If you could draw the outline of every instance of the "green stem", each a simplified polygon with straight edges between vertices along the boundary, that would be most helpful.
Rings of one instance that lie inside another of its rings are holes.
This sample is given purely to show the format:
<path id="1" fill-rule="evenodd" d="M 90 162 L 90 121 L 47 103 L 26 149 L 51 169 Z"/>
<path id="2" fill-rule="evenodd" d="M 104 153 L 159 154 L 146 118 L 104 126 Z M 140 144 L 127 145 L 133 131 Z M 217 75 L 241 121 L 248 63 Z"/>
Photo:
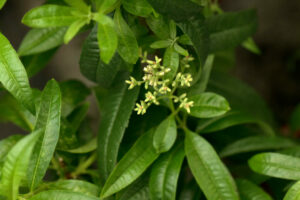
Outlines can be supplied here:
<path id="1" fill-rule="evenodd" d="M 72 174 L 71 172 L 71 176 L 74 178 L 76 178 L 80 175 L 86 173 L 86 170 L 96 161 L 97 155 L 95 151 L 91 156 L 78 166 L 74 172 Z"/>

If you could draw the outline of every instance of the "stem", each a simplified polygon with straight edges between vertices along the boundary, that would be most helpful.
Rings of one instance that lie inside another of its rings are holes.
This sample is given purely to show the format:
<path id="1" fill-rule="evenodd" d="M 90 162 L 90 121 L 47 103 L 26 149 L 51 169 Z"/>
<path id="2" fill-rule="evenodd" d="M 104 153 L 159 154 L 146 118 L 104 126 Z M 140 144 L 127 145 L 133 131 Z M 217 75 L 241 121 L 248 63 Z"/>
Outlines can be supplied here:
<path id="1" fill-rule="evenodd" d="M 59 175 L 60 179 L 63 179 L 65 176 L 65 174 L 62 168 L 59 163 L 55 157 L 56 156 L 54 156 L 51 161 L 52 165 L 53 165 L 53 169 L 54 169 L 56 170 L 58 175 Z"/>
<path id="2" fill-rule="evenodd" d="M 86 173 L 86 171 L 95 161 L 97 157 L 97 155 L 95 151 L 91 156 L 78 166 L 74 172 L 70 174 L 72 175 L 71 176 L 74 178 L 76 178 L 80 175 Z"/>

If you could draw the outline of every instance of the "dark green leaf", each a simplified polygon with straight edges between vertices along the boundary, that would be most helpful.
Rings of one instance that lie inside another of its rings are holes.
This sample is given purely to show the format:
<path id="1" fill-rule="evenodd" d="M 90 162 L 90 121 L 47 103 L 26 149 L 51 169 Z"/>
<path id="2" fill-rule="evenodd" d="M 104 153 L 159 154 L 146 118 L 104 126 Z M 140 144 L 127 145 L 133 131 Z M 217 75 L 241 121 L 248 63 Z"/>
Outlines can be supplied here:
<path id="1" fill-rule="evenodd" d="M 159 124 L 159 125 L 156 129 L 154 134 L 153 145 L 157 152 L 160 153 L 166 152 L 170 150 L 175 142 L 177 135 L 177 127 L 175 119 L 173 115 L 171 116 L 170 116 Z"/>
<path id="2" fill-rule="evenodd" d="M 54 48 L 54 49 L 49 50 L 42 53 L 37 54 L 28 56 L 25 56 L 21 58 L 22 62 L 23 63 L 25 67 L 29 78 L 33 77 L 35 75 L 39 72 L 46 66 L 53 56 L 57 51 L 58 48 Z"/>
<path id="3" fill-rule="evenodd" d="M 3 166 L 2 171 L 1 188 L 5 193 L 9 200 L 16 200 L 19 192 L 19 187 L 22 180 L 26 177 L 26 173 L 30 159 L 32 151 L 34 147 L 36 142 L 41 135 L 42 131 L 38 130 L 25 137 L 16 143 L 16 144 L 8 153 Z"/>
<path id="4" fill-rule="evenodd" d="M 272 200 L 272 197 L 268 194 L 262 189 L 258 186 L 251 182 L 245 179 L 237 179 L 236 182 L 238 189 L 240 194 L 241 200 Z"/>
<path id="5" fill-rule="evenodd" d="M 289 123 L 290 127 L 293 132 L 295 132 L 299 130 L 300 130 L 300 103 L 294 110 L 292 114 L 291 113 L 291 117 Z"/>
<path id="6" fill-rule="evenodd" d="M 246 49 L 255 54 L 259 55 L 261 54 L 261 50 L 259 48 L 256 44 L 254 40 L 250 37 L 251 38 L 249 38 L 245 41 L 242 43 L 242 46 Z"/>
<path id="7" fill-rule="evenodd" d="M 300 192 L 300 181 L 299 181 L 295 183 L 288 191 L 286 195 L 285 195 L 283 200 L 299 200 Z"/>
<path id="8" fill-rule="evenodd" d="M 176 75 L 178 70 L 179 64 L 179 54 L 176 52 L 175 51 L 173 47 L 168 47 L 170 48 L 167 48 L 164 54 L 163 63 L 164 66 L 170 68 L 170 72 L 169 72 L 165 75 L 166 79 L 173 80 L 173 79 Z"/>
<path id="9" fill-rule="evenodd" d="M 134 34 L 124 19 L 123 18 L 120 9 L 117 9 L 114 15 L 114 20 L 119 40 L 118 48 L 118 52 L 123 59 L 127 62 L 132 64 L 136 63 L 139 57 L 139 50 L 137 41 Z"/>
<path id="10" fill-rule="evenodd" d="M 157 160 L 153 166 L 150 177 L 150 183 L 149 183 L 151 198 L 153 200 L 162 200 L 160 199 L 169 200 L 176 200 L 176 194 L 177 182 L 180 174 L 181 166 L 185 156 L 183 145 L 184 144 L 180 144 L 176 146 L 171 150 L 167 153 L 163 155 Z"/>
<path id="11" fill-rule="evenodd" d="M 240 140 L 234 142 L 230 144 L 221 151 L 220 156 L 223 157 L 231 156 L 237 154 L 256 151 L 261 151 L 274 149 L 275 150 L 291 147 L 296 146 L 297 144 L 290 140 L 286 138 L 273 136 L 274 137 L 258 136 L 251 136 L 253 137 L 244 138 Z"/>
<path id="12" fill-rule="evenodd" d="M 8 153 L 11 149 L 22 137 L 22 135 L 13 135 L 11 136 L 10 136 L 6 138 L 1 140 L 0 143 L 0 163 L 4 161 L 5 161 L 5 159 Z"/>
<path id="13" fill-rule="evenodd" d="M 148 0 L 125 0 L 121 2 L 125 10 L 130 13 L 137 16 L 146 17 L 151 13 L 152 13 L 152 9 L 153 10 L 151 6 L 147 1 Z"/>
<path id="14" fill-rule="evenodd" d="M 150 45 L 151 48 L 156 49 L 166 48 L 172 45 L 172 40 L 158 40 L 160 41 L 156 41 Z"/>
<path id="15" fill-rule="evenodd" d="M 298 158 L 281 154 L 277 153 L 261 153 L 252 157 L 248 162 L 251 169 L 257 173 L 265 175 L 284 179 L 293 180 L 299 180 L 300 178 L 300 158 Z"/>
<path id="16" fill-rule="evenodd" d="M 9 42 L 5 37 L 5 36 L 0 33 L 0 81 L 5 88 L 20 102 L 33 113 L 35 112 L 35 107 L 32 95 L 32 91 L 30 87 L 27 75 L 24 67 L 19 58 L 17 54 Z"/>
<path id="17" fill-rule="evenodd" d="M 114 169 L 107 180 L 101 193 L 101 198 L 104 198 L 110 196 L 126 187 L 136 180 L 157 158 L 160 155 L 156 153 L 152 143 L 154 130 L 152 129 L 141 136 L 136 142 L 133 146 L 125 155 L 120 161 Z"/>
<path id="18" fill-rule="evenodd" d="M 74 149 L 68 150 L 65 151 L 76 154 L 83 154 L 91 152 L 96 150 L 98 145 L 97 144 L 97 139 L 94 139 L 92 140 L 86 144 L 85 144 L 82 146 Z"/>
<path id="19" fill-rule="evenodd" d="M 58 181 L 53 183 L 49 185 L 49 189 L 54 190 L 65 190 L 73 192 L 79 193 L 90 196 L 94 197 L 95 196 L 99 196 L 100 192 L 100 191 L 99 187 L 95 185 L 85 181 L 77 180 L 60 180 Z"/>
<path id="20" fill-rule="evenodd" d="M 98 142 L 100 144 L 102 144 L 98 146 L 98 157 L 100 173 L 104 182 L 114 167 L 116 163 L 120 144 L 122 140 L 125 130 L 129 122 L 129 120 L 139 92 L 139 88 L 137 87 L 131 90 L 128 90 L 128 86 L 124 81 L 129 78 L 128 73 L 125 72 L 118 75 L 114 86 L 108 90 L 102 91 L 100 89 L 96 90 L 96 95 L 98 99 L 101 115 L 102 116 L 99 129 Z"/>
<path id="21" fill-rule="evenodd" d="M 125 64 L 121 58 L 118 54 L 117 55 L 116 53 L 109 64 L 105 64 L 100 58 L 100 52 L 98 44 L 97 35 L 97 27 L 94 27 L 92 31 L 84 43 L 82 53 L 80 59 L 80 69 L 82 74 L 87 78 L 92 81 L 96 82 L 101 86 L 105 87 L 109 87 L 112 83 L 116 75 L 120 68 L 125 65 Z"/>
<path id="22" fill-rule="evenodd" d="M 23 40 L 19 48 L 18 52 L 20 56 L 24 56 L 45 52 L 59 46 L 63 44 L 64 36 L 68 28 L 64 27 L 60 27 L 58 28 L 54 28 L 34 29 L 30 30 L 26 35 Z"/>
<path id="23" fill-rule="evenodd" d="M 165 18 L 160 15 L 158 16 L 151 16 L 146 19 L 146 21 L 151 30 L 154 32 L 157 37 L 163 40 L 171 38 L 170 37 L 170 32 L 169 28 L 165 28 L 168 27 L 168 22 Z"/>
<path id="24" fill-rule="evenodd" d="M 246 10 L 248 11 L 243 11 L 232 13 L 226 13 L 218 15 L 212 17 L 207 19 L 205 23 L 210 34 L 210 52 L 214 52 L 222 50 L 227 49 L 233 48 L 240 44 L 252 35 L 256 31 L 257 23 L 257 18 L 255 10 Z"/>
<path id="25" fill-rule="evenodd" d="M 207 141 L 200 136 L 192 132 L 187 131 L 185 141 L 185 150 L 189 166 L 197 182 L 204 193 L 208 200 L 220 200 L 218 199 L 227 200 L 237 200 L 239 199 L 236 187 L 234 182 L 230 174 L 225 166 L 222 162 L 213 148 Z"/>
<path id="26" fill-rule="evenodd" d="M 190 115 L 200 118 L 209 118 L 219 116 L 223 114 L 224 114 L 230 110 L 230 108 L 229 104 L 225 98 L 219 95 L 213 93 L 207 92 L 205 93 L 201 93 L 201 94 L 190 97 L 189 96 L 189 101 L 193 101 L 194 103 L 193 107 L 191 107 L 191 110 Z"/>
<path id="27" fill-rule="evenodd" d="M 114 55 L 118 46 L 118 36 L 115 30 L 115 25 L 113 20 L 109 17 L 105 15 L 100 14 L 96 15 L 95 15 L 94 19 L 98 22 L 98 30 L 97 37 L 99 45 L 100 51 L 100 57 L 103 62 L 107 64 L 109 64 L 109 63 Z"/>
<path id="28" fill-rule="evenodd" d="M 64 26 L 68 26 L 75 22 L 79 17 L 74 15 L 74 13 L 77 10 L 71 7 L 70 7 L 58 5 L 50 5 L 50 4 L 34 8 L 25 14 L 21 22 L 30 27 L 37 28 L 57 27 Z"/>
<path id="29" fill-rule="evenodd" d="M 99 200 L 99 198 L 86 195 L 80 193 L 68 191 L 62 190 L 52 190 L 48 191 L 45 191 L 37 194 L 30 198 L 29 200 L 50 200 L 48 199 L 55 200 Z"/>
<path id="30" fill-rule="evenodd" d="M 59 138 L 60 127 L 61 107 L 61 95 L 59 86 L 55 80 L 50 80 L 45 87 L 42 94 L 39 109 L 37 116 L 37 120 L 35 126 L 35 130 L 42 128 L 44 130 L 43 134 L 39 139 L 34 149 L 28 170 L 28 181 L 31 191 L 42 181 L 51 160 L 57 143 Z"/>

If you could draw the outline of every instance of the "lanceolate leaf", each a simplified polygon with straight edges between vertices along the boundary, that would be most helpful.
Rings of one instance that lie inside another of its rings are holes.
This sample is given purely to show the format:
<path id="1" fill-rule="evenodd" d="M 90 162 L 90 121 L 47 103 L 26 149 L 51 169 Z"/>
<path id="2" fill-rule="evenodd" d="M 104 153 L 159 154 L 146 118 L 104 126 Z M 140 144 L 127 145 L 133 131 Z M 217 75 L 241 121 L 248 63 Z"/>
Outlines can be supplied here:
<path id="1" fill-rule="evenodd" d="M 152 11 L 153 10 L 151 6 L 147 1 L 148 0 L 125 0 L 122 2 L 122 6 L 123 4 L 125 10 L 130 13 L 134 15 L 143 17 L 147 17 Z"/>
<path id="2" fill-rule="evenodd" d="M 79 19 L 71 24 L 68 29 L 64 37 L 64 43 L 66 43 L 66 44 L 70 42 L 76 35 L 84 25 L 88 23 L 89 21 L 88 19 L 82 18 L 84 19 Z"/>
<path id="3" fill-rule="evenodd" d="M 109 17 L 108 16 L 99 14 L 100 15 L 96 15 L 95 19 L 98 23 L 98 30 L 97 37 L 99 45 L 100 51 L 100 57 L 103 62 L 107 64 L 109 64 L 109 63 L 114 55 L 118 46 L 118 37 L 115 30 L 115 25 L 113 20 Z"/>
<path id="4" fill-rule="evenodd" d="M 85 144 L 82 146 L 74 149 L 68 150 L 65 151 L 76 154 L 83 154 L 91 152 L 96 150 L 98 145 L 97 144 L 97 139 L 94 139 L 92 140 L 86 144 Z"/>
<path id="5" fill-rule="evenodd" d="M 49 185 L 49 189 L 54 190 L 65 190 L 79 193 L 90 196 L 94 197 L 99 196 L 100 192 L 100 191 L 99 187 L 91 183 L 85 181 L 77 180 L 60 180 Z"/>
<path id="6" fill-rule="evenodd" d="M 166 67 L 170 68 L 170 72 L 167 73 L 165 77 L 171 80 L 175 77 L 178 70 L 179 64 L 179 54 L 172 48 L 174 47 L 171 47 L 167 48 L 164 54 L 163 65 Z"/>
<path id="7" fill-rule="evenodd" d="M 136 63 L 139 57 L 139 50 L 137 41 L 134 34 L 122 16 L 120 9 L 117 9 L 114 15 L 114 19 L 115 25 L 119 40 L 118 48 L 118 52 L 123 59 L 127 62 L 132 64 Z"/>
<path id="8" fill-rule="evenodd" d="M 286 195 L 285 195 L 283 200 L 298 200 L 300 195 L 300 181 L 299 181 L 295 183 L 288 191 Z"/>
<path id="9" fill-rule="evenodd" d="M 157 160 L 153 166 L 152 171 L 150 177 L 150 182 L 149 184 L 150 188 L 151 200 L 176 200 L 177 183 L 181 168 L 182 163 L 185 155 L 184 151 L 183 144 L 178 144 L 180 145 L 175 146 L 172 150 L 167 153 L 163 155 Z"/>
<path id="10" fill-rule="evenodd" d="M 249 152 L 258 151 L 269 150 L 273 149 L 275 150 L 296 146 L 297 144 L 290 140 L 282 137 L 278 137 L 274 136 L 273 137 L 259 136 L 251 136 L 253 137 L 244 138 L 230 144 L 221 151 L 220 156 L 222 157 L 231 156 L 236 154 Z"/>
<path id="11" fill-rule="evenodd" d="M 160 123 L 156 130 L 154 134 L 153 145 L 156 150 L 158 153 L 162 153 L 170 150 L 174 143 L 176 139 L 177 135 L 177 127 L 176 122 L 174 116 L 169 116 L 169 117 Z"/>
<path id="12" fill-rule="evenodd" d="M 245 179 L 237 179 L 236 182 L 238 189 L 240 194 L 241 200 L 272 200 L 272 197 L 268 194 L 262 189 L 258 186 L 251 182 Z"/>
<path id="13" fill-rule="evenodd" d="M 70 25 L 80 17 L 73 15 L 76 10 L 76 9 L 67 6 L 53 5 L 49 4 L 34 8 L 25 14 L 21 22 L 30 27 L 37 28 L 57 27 L 64 26 L 68 26 Z"/>
<path id="14" fill-rule="evenodd" d="M 233 13 L 226 13 L 218 15 L 212 17 L 207 19 L 205 23 L 206 23 L 207 28 L 210 35 L 210 52 L 214 52 L 226 49 L 234 48 L 235 47 L 243 42 L 253 34 L 256 30 L 257 22 L 257 18 L 256 13 L 253 9 L 249 11 L 244 11 Z"/>
<path id="15" fill-rule="evenodd" d="M 0 33 L 0 81 L 5 88 L 21 103 L 33 113 L 35 112 L 35 108 L 34 101 L 32 95 L 32 91 L 30 87 L 27 75 L 24 67 L 19 58 L 17 54 L 9 42 L 5 37 L 5 36 Z"/>
<path id="16" fill-rule="evenodd" d="M 101 115 L 101 119 L 98 137 L 98 158 L 101 177 L 104 182 L 108 176 L 113 169 L 116 163 L 118 154 L 119 147 L 123 137 L 126 128 L 129 122 L 130 117 L 137 98 L 138 97 L 139 89 L 138 87 L 132 90 L 128 90 L 128 86 L 125 82 L 126 79 L 128 79 L 128 73 L 124 72 L 119 74 L 114 86 L 102 93 L 100 89 L 95 91 L 98 99 Z"/>
<path id="17" fill-rule="evenodd" d="M 136 142 L 133 146 L 125 155 L 113 170 L 105 184 L 101 193 L 101 198 L 105 198 L 121 190 L 129 185 L 133 182 L 156 160 L 159 155 L 155 150 L 152 143 L 153 137 L 153 128 L 151 130 L 141 136 Z"/>
<path id="18" fill-rule="evenodd" d="M 220 200 L 218 199 L 227 200 L 237 200 L 239 199 L 236 187 L 234 182 L 229 172 L 224 165 L 213 148 L 205 139 L 198 135 L 192 132 L 187 131 L 185 141 L 185 150 L 189 166 L 197 182 L 204 193 L 208 200 Z"/>
<path id="19" fill-rule="evenodd" d="M 4 161 L 7 155 L 7 154 L 11 149 L 22 137 L 22 135 L 13 135 L 11 136 L 1 140 L 0 143 L 0 163 Z"/>
<path id="20" fill-rule="evenodd" d="M 229 104 L 225 98 L 219 95 L 212 93 L 206 92 L 208 93 L 201 93 L 201 94 L 190 97 L 189 96 L 189 101 L 193 101 L 194 103 L 193 107 L 191 107 L 191 110 L 190 115 L 200 118 L 209 118 L 219 116 L 223 114 L 224 114 L 230 110 L 230 108 Z"/>
<path id="21" fill-rule="evenodd" d="M 164 16 L 158 15 L 160 16 L 151 16 L 146 19 L 146 21 L 150 29 L 154 32 L 157 37 L 163 40 L 171 38 L 170 37 L 170 32 L 169 28 L 165 28 L 168 27 L 168 20 L 163 17 Z"/>
<path id="22" fill-rule="evenodd" d="M 92 81 L 96 82 L 101 86 L 105 87 L 109 87 L 112 83 L 117 73 L 120 69 L 121 67 L 125 65 L 125 64 L 121 57 L 117 54 L 115 54 L 109 64 L 105 64 L 100 58 L 101 51 L 100 53 L 97 37 L 97 27 L 95 26 L 90 34 L 84 43 L 82 53 L 80 59 L 80 69 L 82 74 L 87 78 Z"/>
<path id="23" fill-rule="evenodd" d="M 62 190 L 52 190 L 48 191 L 45 191 L 37 194 L 30 198 L 29 200 L 50 200 L 48 199 L 55 200 L 99 200 L 99 198 L 97 197 L 93 197 L 79 193 L 75 192 L 68 191 Z"/>
<path id="24" fill-rule="evenodd" d="M 40 135 L 41 135 L 42 131 L 38 130 L 25 137 L 18 142 L 9 152 L 6 158 L 2 171 L 1 188 L 5 193 L 9 200 L 16 200 L 18 195 L 19 190 L 19 186 L 21 182 L 26 176 L 26 172 L 32 151 L 37 140 Z"/>
<path id="25" fill-rule="evenodd" d="M 0 11 L 2 9 L 6 2 L 6 0 L 0 0 Z"/>
<path id="26" fill-rule="evenodd" d="M 254 171 L 261 174 L 274 177 L 291 180 L 299 180 L 300 178 L 300 158 L 298 158 L 290 156 L 277 153 L 262 153 L 254 156 L 248 161 L 250 168 Z"/>
<path id="27" fill-rule="evenodd" d="M 29 185 L 32 190 L 38 185 L 43 178 L 45 174 L 53 155 L 56 145 L 58 141 L 60 128 L 61 106 L 61 97 L 60 90 L 59 86 L 55 80 L 50 80 L 45 87 L 41 97 L 41 102 L 37 116 L 37 120 L 35 125 L 35 129 L 39 129 L 41 128 L 45 130 L 41 137 L 39 139 L 33 153 L 28 170 L 28 177 Z"/>
<path id="28" fill-rule="evenodd" d="M 59 46 L 64 43 L 63 42 L 64 36 L 68 28 L 64 27 L 60 27 L 58 28 L 54 28 L 34 29 L 30 30 L 26 35 L 21 44 L 19 48 L 18 52 L 20 56 L 25 56 L 44 52 Z"/>

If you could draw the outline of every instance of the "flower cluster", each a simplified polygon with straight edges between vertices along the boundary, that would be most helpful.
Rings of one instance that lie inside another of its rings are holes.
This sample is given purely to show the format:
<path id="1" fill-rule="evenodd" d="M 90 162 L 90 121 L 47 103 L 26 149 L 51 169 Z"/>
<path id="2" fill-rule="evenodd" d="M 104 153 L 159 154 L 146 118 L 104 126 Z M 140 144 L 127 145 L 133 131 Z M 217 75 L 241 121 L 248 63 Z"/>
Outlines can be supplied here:
<path id="1" fill-rule="evenodd" d="M 175 103 L 180 103 L 179 108 L 184 108 L 189 114 L 190 109 L 193 105 L 193 101 L 189 101 L 185 93 L 179 96 L 175 96 L 174 93 L 178 87 L 190 87 L 193 80 L 191 74 L 187 73 L 180 72 L 176 74 L 175 78 L 171 80 L 166 76 L 171 70 L 170 68 L 165 66 L 161 65 L 162 59 L 155 56 L 155 60 L 149 60 L 147 57 L 147 53 L 143 57 L 142 62 L 145 66 L 143 69 L 144 75 L 141 81 L 139 81 L 132 77 L 130 77 L 130 80 L 126 80 L 126 83 L 129 84 L 129 90 L 137 86 L 144 84 L 144 86 L 147 91 L 145 95 L 145 100 L 140 101 L 140 103 L 136 103 L 135 111 L 139 114 L 145 114 L 148 107 L 152 105 L 152 104 L 159 105 L 159 100 L 165 98 L 171 99 Z M 194 59 L 191 57 L 186 57 L 181 60 L 181 65 L 184 68 L 189 68 L 189 63 Z"/>

